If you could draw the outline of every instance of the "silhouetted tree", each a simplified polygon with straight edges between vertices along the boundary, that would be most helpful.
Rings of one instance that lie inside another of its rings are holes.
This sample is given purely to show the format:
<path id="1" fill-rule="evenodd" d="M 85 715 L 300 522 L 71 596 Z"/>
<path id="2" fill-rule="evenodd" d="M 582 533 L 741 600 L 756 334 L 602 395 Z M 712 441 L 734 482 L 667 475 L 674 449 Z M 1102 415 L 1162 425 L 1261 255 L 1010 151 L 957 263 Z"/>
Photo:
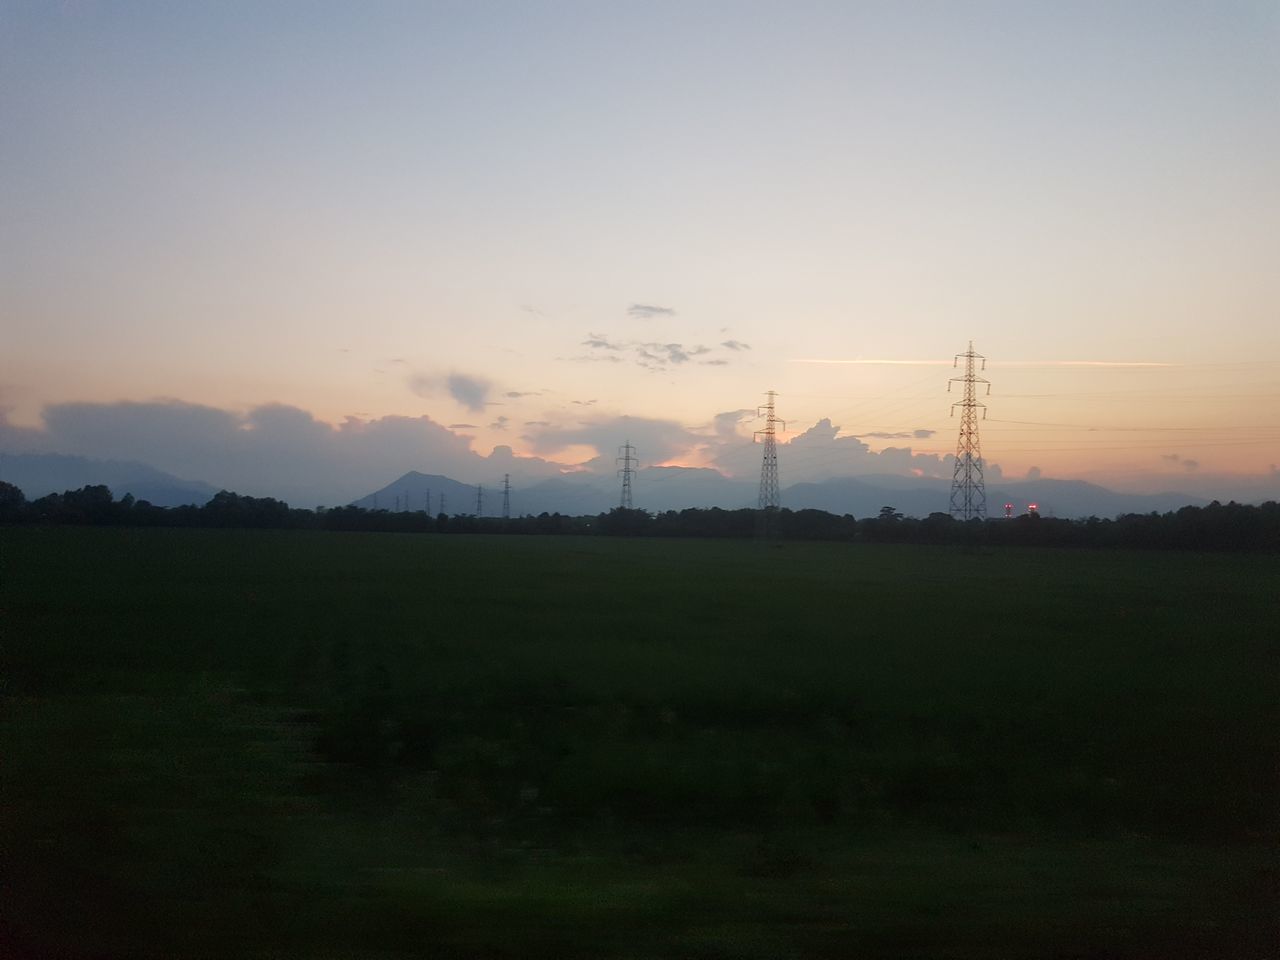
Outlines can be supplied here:
<path id="1" fill-rule="evenodd" d="M 21 518 L 26 502 L 25 496 L 20 488 L 8 482 L 0 481 L 0 523 L 8 523 L 17 521 Z"/>

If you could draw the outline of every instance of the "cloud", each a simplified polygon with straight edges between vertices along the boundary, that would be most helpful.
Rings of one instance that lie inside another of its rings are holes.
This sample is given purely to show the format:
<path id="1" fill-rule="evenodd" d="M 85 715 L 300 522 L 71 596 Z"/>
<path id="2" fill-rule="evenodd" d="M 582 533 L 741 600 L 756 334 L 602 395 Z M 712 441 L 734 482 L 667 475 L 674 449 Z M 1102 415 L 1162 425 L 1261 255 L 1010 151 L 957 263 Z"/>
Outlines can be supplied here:
<path id="1" fill-rule="evenodd" d="M 456 373 L 451 373 L 446 380 L 446 385 L 451 396 L 459 403 L 472 412 L 481 412 L 486 405 L 489 391 L 492 386 L 485 380 L 477 377 Z"/>
<path id="2" fill-rule="evenodd" d="M 718 437 L 727 438 L 735 438 L 739 436 L 737 428 L 740 423 L 755 419 L 757 413 L 755 409 L 741 408 L 736 410 L 726 411 L 715 415 L 712 422 L 715 433 Z"/>
<path id="3" fill-rule="evenodd" d="M 1042 476 L 1041 468 L 1037 466 L 1031 466 L 1026 473 L 1026 479 L 1032 481 L 1039 480 Z"/>
<path id="4" fill-rule="evenodd" d="M 449 430 L 470 429 L 478 429 L 478 425 L 466 423 L 453 423 L 448 425 Z"/>
<path id="5" fill-rule="evenodd" d="M 599 455 L 583 466 L 590 470 L 613 471 L 616 448 L 627 442 L 634 445 L 642 462 L 651 464 L 664 462 L 697 446 L 704 439 L 675 421 L 619 416 L 594 418 L 572 427 L 554 426 L 532 431 L 527 437 L 535 453 L 548 456 L 573 446 L 591 446 Z"/>
<path id="6" fill-rule="evenodd" d="M 425 416 L 364 419 L 349 417 L 335 426 L 316 419 L 306 410 L 281 404 L 267 404 L 242 413 L 172 400 L 138 403 L 68 403 L 44 408 L 44 429 L 13 428 L 0 416 L 0 443 L 7 452 L 54 452 L 100 459 L 139 461 L 188 480 L 200 480 L 248 495 L 277 497 L 298 506 L 335 505 L 356 500 L 411 470 L 448 475 L 463 482 L 483 481 L 494 472 L 490 459 L 473 452 L 470 439 Z M 512 473 L 530 478 L 560 475 L 563 467 L 539 458 L 516 457 Z"/>
<path id="7" fill-rule="evenodd" d="M 541 395 L 541 391 L 509 391 L 505 393 L 505 397 L 512 399 L 518 399 L 526 397 Z"/>
<path id="8" fill-rule="evenodd" d="M 605 353 L 572 358 L 580 362 L 600 361 L 619 362 L 621 354 L 628 354 L 633 363 L 650 370 L 664 370 L 674 366 L 684 365 L 694 358 L 701 357 L 713 352 L 713 348 L 703 344 L 688 345 L 676 342 L 638 341 L 616 341 L 603 334 L 591 333 L 581 344 L 595 351 L 603 351 Z M 727 364 L 727 360 L 716 358 L 698 362 L 702 364 L 719 366 Z"/>
<path id="9" fill-rule="evenodd" d="M 727 349 L 737 352 L 751 349 L 750 345 L 746 343 L 732 339 L 723 342 L 719 345 Z"/>
<path id="10" fill-rule="evenodd" d="M 828 442 L 833 441 L 838 437 L 839 427 L 833 425 L 829 418 L 824 418 L 794 438 L 791 442 L 797 444 L 803 444 L 811 442 Z"/>
<path id="11" fill-rule="evenodd" d="M 575 399 L 570 402 L 575 405 L 587 406 L 596 404 L 598 401 L 597 399 L 583 400 L 577 400 Z"/>
<path id="12" fill-rule="evenodd" d="M 1161 455 L 1161 459 L 1171 464 L 1176 464 L 1182 466 L 1185 471 L 1190 472 L 1196 471 L 1200 465 L 1198 461 L 1191 459 L 1186 459 L 1175 453 Z"/>
<path id="13" fill-rule="evenodd" d="M 490 429 L 502 431 L 507 429 L 509 418 L 505 416 L 500 416 L 488 425 Z"/>
<path id="14" fill-rule="evenodd" d="M 873 451 L 861 437 L 840 434 L 840 428 L 828 418 L 822 418 L 807 429 L 779 443 L 779 470 L 783 484 L 822 480 L 836 477 L 881 474 L 912 475 L 950 480 L 953 472 L 954 456 L 917 453 L 908 446 Z M 759 474 L 761 447 L 743 438 L 718 432 L 716 438 L 703 447 L 702 459 L 730 476 L 748 478 Z M 998 465 L 986 462 L 987 481 L 998 479 L 1002 475 Z"/>
<path id="15" fill-rule="evenodd" d="M 428 399 L 436 397 L 442 386 L 454 400 L 472 412 L 482 412 L 490 402 L 488 398 L 492 387 L 491 383 L 483 377 L 454 372 L 445 377 L 421 373 L 413 373 L 406 378 L 406 383 L 411 392 L 420 397 Z"/>
<path id="16" fill-rule="evenodd" d="M 636 303 L 627 308 L 627 314 L 634 319 L 651 319 L 656 317 L 675 316 L 676 312 L 673 308 Z"/>
<path id="17" fill-rule="evenodd" d="M 1171 363 L 1148 361 L 1053 360 L 998 360 L 1000 367 L 1090 367 L 1113 368 L 1158 368 L 1179 366 Z M 947 366 L 953 366 L 953 360 L 935 359 L 873 359 L 791 358 L 786 362 L 812 364 L 857 365 Z"/>
<path id="18" fill-rule="evenodd" d="M 706 347 L 697 347 L 687 348 L 683 345 L 678 343 L 659 343 L 649 342 L 638 345 L 637 353 L 642 366 L 662 367 L 668 364 L 680 365 L 686 362 L 693 356 L 708 352 Z"/>
<path id="19" fill-rule="evenodd" d="M 724 366 L 729 364 L 729 360 L 719 359 L 709 360 L 699 361 L 700 365 L 717 366 Z"/>
<path id="20" fill-rule="evenodd" d="M 927 439 L 931 438 L 936 434 L 936 430 L 926 429 L 915 429 L 908 431 L 884 432 L 871 432 L 858 435 L 860 436 L 875 439 Z"/>

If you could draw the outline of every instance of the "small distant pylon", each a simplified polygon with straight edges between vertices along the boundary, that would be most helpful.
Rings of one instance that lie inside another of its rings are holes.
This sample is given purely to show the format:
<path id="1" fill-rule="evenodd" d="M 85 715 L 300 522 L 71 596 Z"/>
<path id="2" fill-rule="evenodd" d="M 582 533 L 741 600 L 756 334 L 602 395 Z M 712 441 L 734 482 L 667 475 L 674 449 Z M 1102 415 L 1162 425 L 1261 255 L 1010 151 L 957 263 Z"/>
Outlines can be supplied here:
<path id="1" fill-rule="evenodd" d="M 439 514 L 446 514 L 446 496 L 443 491 L 439 496 Z"/>
<path id="2" fill-rule="evenodd" d="M 503 489 L 502 513 L 502 517 L 505 521 L 510 518 L 510 474 L 504 474 Z"/>
<path id="3" fill-rule="evenodd" d="M 775 412 L 776 391 L 771 390 L 766 393 L 768 400 L 764 406 L 758 408 L 757 415 L 765 417 L 765 427 L 755 432 L 753 439 L 763 436 L 764 445 L 758 503 L 760 510 L 777 510 L 780 506 L 780 492 L 777 457 L 776 426 L 780 423 L 785 431 L 785 422 L 776 417 Z"/>
<path id="4" fill-rule="evenodd" d="M 635 448 L 628 442 L 619 448 L 619 455 L 616 459 L 616 463 L 621 463 L 622 467 L 617 473 L 622 479 L 620 505 L 621 509 L 633 509 L 632 478 L 635 471 L 633 465 L 638 462 L 635 456 Z"/>
<path id="5" fill-rule="evenodd" d="M 976 399 L 976 384 L 985 384 L 989 396 L 991 383 L 977 374 L 976 362 L 981 360 L 981 369 L 985 371 L 986 358 L 976 353 L 970 340 L 968 351 L 954 356 L 953 367 L 957 367 L 960 358 L 966 359 L 965 376 L 951 378 L 948 383 L 948 392 L 954 382 L 964 383 L 964 398 L 952 404 L 951 416 L 957 406 L 961 407 L 962 413 L 950 498 L 950 513 L 952 517 L 963 520 L 987 518 L 983 463 L 980 446 L 977 411 L 981 409 L 985 420 L 987 406 Z"/>
<path id="6" fill-rule="evenodd" d="M 478 484 L 476 494 L 476 502 L 475 515 L 478 517 L 482 515 L 483 503 L 483 489 L 482 485 Z"/>
<path id="7" fill-rule="evenodd" d="M 431 515 L 431 511 L 430 507 L 431 503 L 431 493 L 429 488 L 428 488 L 425 495 L 424 504 L 424 512 L 429 516 Z"/>

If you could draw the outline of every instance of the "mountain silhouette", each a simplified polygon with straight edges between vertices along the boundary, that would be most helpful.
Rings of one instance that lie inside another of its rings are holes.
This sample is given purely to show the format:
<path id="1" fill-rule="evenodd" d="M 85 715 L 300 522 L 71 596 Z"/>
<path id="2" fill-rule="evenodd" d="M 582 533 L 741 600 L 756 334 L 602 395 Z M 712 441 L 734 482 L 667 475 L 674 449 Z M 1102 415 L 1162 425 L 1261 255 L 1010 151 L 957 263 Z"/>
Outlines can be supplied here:
<path id="1" fill-rule="evenodd" d="M 876 516 L 883 506 L 892 506 L 905 515 L 920 517 L 949 510 L 950 481 L 938 478 L 878 474 L 793 484 L 782 489 L 782 506 L 793 509 L 820 509 L 837 515 Z M 1014 503 L 1014 514 L 1024 514 L 1032 503 L 1042 515 L 1068 518 L 1171 511 L 1187 505 L 1203 505 L 1206 500 L 1181 493 L 1137 494 L 1117 492 L 1085 481 L 1040 479 L 1024 481 L 1001 481 L 987 485 L 988 516 L 1002 517 L 1005 503 Z M 736 509 L 756 506 L 758 487 L 753 482 L 728 478 L 711 468 L 651 467 L 636 471 L 633 483 L 634 507 L 652 512 L 709 507 Z M 512 516 L 551 513 L 577 516 L 599 514 L 620 505 L 620 481 L 611 476 L 582 473 L 511 487 L 510 508 Z M 431 513 L 439 513 L 439 494 L 445 493 L 448 514 L 475 514 L 477 487 L 442 476 L 411 471 L 375 492 L 353 502 L 355 506 L 393 510 L 399 501 L 400 510 L 422 511 L 428 491 L 431 495 Z M 481 515 L 500 516 L 502 507 L 501 485 L 484 485 Z"/>
<path id="2" fill-rule="evenodd" d="M 117 500 L 130 493 L 136 500 L 146 500 L 158 506 L 204 505 L 219 489 L 205 482 L 182 479 L 144 463 L 133 461 L 99 460 L 78 456 L 58 454 L 0 454 L 0 480 L 15 484 L 29 500 L 90 485 L 106 485 Z"/>

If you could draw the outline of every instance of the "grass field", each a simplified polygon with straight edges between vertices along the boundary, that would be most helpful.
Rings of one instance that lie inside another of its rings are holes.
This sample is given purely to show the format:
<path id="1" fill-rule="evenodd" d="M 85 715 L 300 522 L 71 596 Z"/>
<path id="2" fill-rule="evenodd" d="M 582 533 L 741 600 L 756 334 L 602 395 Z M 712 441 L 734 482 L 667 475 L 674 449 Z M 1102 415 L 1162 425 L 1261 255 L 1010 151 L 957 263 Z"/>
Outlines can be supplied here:
<path id="1" fill-rule="evenodd" d="M 868 545 L 169 530 L 0 528 L 0 618 L 3 665 L 0 955 L 43 957 L 1052 957 L 1261 957 L 1276 956 L 1280 557 L 1012 550 L 986 552 Z"/>

